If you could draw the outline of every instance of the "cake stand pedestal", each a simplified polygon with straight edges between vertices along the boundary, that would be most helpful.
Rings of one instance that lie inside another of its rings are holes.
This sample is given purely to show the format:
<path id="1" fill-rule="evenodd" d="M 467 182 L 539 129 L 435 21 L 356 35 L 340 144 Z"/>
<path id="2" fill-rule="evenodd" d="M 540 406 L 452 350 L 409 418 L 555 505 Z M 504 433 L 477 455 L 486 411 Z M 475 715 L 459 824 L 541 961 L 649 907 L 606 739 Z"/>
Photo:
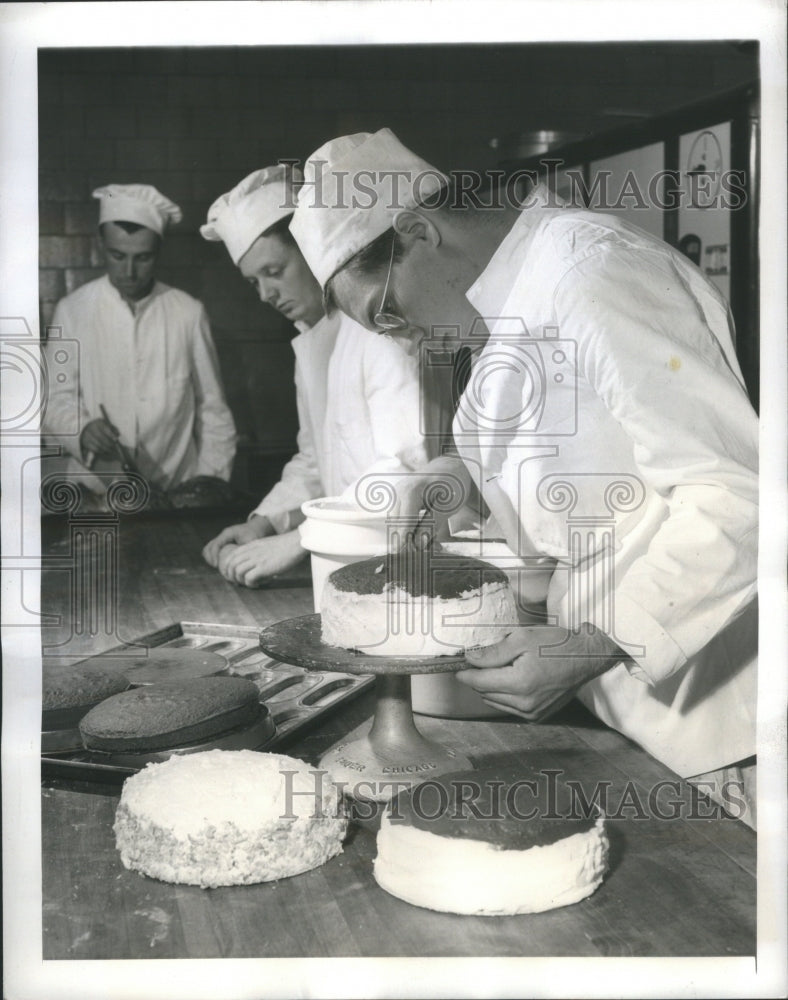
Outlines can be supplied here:
<path id="1" fill-rule="evenodd" d="M 462 654 L 427 657 L 410 656 L 404 657 L 376 656 L 326 645 L 321 638 L 320 614 L 281 621 L 263 630 L 260 637 L 260 648 L 272 658 L 309 669 L 375 675 L 376 693 L 376 708 L 371 730 L 364 736 L 355 740 L 338 743 L 321 758 L 319 765 L 330 772 L 335 781 L 345 783 L 344 793 L 357 799 L 385 802 L 406 789 L 438 775 L 458 770 L 467 770 L 473 766 L 469 758 L 455 750 L 429 740 L 421 734 L 414 723 L 411 699 L 411 675 L 462 670 L 466 664 Z"/>

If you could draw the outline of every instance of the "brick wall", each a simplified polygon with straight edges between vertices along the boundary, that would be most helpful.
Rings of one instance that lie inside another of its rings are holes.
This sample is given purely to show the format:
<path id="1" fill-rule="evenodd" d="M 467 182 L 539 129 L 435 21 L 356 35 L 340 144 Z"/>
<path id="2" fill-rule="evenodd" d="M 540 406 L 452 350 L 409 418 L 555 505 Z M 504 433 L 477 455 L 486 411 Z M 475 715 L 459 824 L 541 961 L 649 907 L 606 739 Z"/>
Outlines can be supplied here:
<path id="1" fill-rule="evenodd" d="M 89 192 L 106 183 L 150 182 L 183 207 L 184 220 L 165 242 L 159 274 L 162 280 L 184 289 L 204 301 L 210 316 L 228 396 L 243 441 L 260 451 L 285 451 L 293 446 L 296 430 L 290 324 L 259 300 L 233 267 L 223 245 L 206 243 L 197 232 L 212 201 L 252 170 L 285 157 L 302 158 L 332 135 L 391 126 L 406 143 L 443 168 L 494 166 L 489 138 L 531 128 L 597 128 L 603 108 L 629 103 L 655 111 L 677 106 L 754 76 L 757 66 L 752 53 L 719 43 L 705 48 L 703 57 L 685 46 L 637 47 L 624 58 L 604 58 L 584 47 L 510 47 L 444 48 L 441 53 L 423 48 L 42 50 L 39 55 L 40 293 L 43 327 L 50 320 L 56 300 L 101 273 L 95 238 L 97 204 Z M 577 70 L 585 57 L 587 72 Z"/>
<path id="2" fill-rule="evenodd" d="M 40 60 L 39 119 L 40 149 L 40 292 L 42 325 L 49 323 L 57 299 L 102 273 L 96 240 L 97 201 L 90 196 L 95 187 L 108 183 L 150 182 L 181 206 L 185 218 L 165 239 L 158 275 L 163 281 L 186 290 L 204 302 L 210 316 L 227 394 L 243 441 L 271 451 L 292 449 L 297 425 L 292 380 L 291 326 L 271 308 L 262 305 L 232 264 L 223 245 L 204 241 L 198 232 L 211 202 L 248 172 L 277 158 L 275 137 L 259 127 L 260 99 L 257 76 L 233 72 L 230 58 L 190 72 L 190 53 L 183 51 L 70 52 L 43 53 Z"/>

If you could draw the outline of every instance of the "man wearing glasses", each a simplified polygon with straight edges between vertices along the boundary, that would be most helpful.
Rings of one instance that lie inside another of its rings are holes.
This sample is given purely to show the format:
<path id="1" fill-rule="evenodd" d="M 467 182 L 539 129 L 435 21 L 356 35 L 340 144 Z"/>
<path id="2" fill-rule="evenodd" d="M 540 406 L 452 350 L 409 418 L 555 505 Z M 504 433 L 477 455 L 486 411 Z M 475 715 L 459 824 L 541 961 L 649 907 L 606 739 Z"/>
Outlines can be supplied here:
<path id="1" fill-rule="evenodd" d="M 693 778 L 739 764 L 738 803 L 729 802 L 732 811 L 754 824 L 757 535 L 757 419 L 743 388 L 726 302 L 701 273 L 673 248 L 615 217 L 568 207 L 538 187 L 524 203 L 482 207 L 385 130 L 333 139 L 310 157 L 291 230 L 321 284 L 327 309 L 340 308 L 362 325 L 439 348 L 469 346 L 475 360 L 453 424 L 456 446 L 511 549 L 530 567 L 521 576 L 521 607 L 545 601 L 548 625 L 531 617 L 501 643 L 466 655 L 472 668 L 456 675 L 490 704 L 533 721 L 545 717 L 576 695 L 602 720 L 635 740 L 680 775 Z"/>

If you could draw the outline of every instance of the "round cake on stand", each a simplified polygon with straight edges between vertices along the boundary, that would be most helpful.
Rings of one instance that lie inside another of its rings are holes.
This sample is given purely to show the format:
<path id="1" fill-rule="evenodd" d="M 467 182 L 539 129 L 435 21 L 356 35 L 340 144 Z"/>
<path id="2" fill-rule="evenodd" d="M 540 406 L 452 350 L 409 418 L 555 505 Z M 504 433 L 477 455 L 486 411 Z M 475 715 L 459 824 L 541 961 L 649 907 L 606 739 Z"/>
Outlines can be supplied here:
<path id="1" fill-rule="evenodd" d="M 344 567 L 331 574 L 323 592 L 322 613 L 286 620 L 263 630 L 260 646 L 272 658 L 311 669 L 375 675 L 376 709 L 371 729 L 364 737 L 335 745 L 319 762 L 352 798 L 382 802 L 427 779 L 473 766 L 468 757 L 455 748 L 443 746 L 423 736 L 414 723 L 411 698 L 411 675 L 451 672 L 465 669 L 464 648 L 497 642 L 517 624 L 516 606 L 506 574 L 486 562 L 444 552 L 428 539 L 427 543 Z"/>

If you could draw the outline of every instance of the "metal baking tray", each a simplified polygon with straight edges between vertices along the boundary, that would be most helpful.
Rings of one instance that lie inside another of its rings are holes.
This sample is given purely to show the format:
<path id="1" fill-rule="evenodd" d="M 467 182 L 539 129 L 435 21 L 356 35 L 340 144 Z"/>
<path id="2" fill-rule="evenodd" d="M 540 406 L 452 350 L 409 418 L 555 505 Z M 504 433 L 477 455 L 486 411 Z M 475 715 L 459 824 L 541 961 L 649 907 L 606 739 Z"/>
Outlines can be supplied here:
<path id="1" fill-rule="evenodd" d="M 316 672 L 272 659 L 259 648 L 260 629 L 255 627 L 212 624 L 184 621 L 135 640 L 132 648 L 117 647 L 100 656 L 132 654 L 142 646 L 198 649 L 223 655 L 228 660 L 224 673 L 249 679 L 258 687 L 261 702 L 266 706 L 275 724 L 275 734 L 258 749 L 275 750 L 289 744 L 374 683 L 374 677 L 327 671 Z M 81 746 L 78 729 L 42 733 L 42 778 L 84 781 L 118 782 L 143 767 L 150 757 L 141 754 L 139 767 L 131 766 L 127 759 L 114 761 L 110 755 L 88 751 Z M 224 744 L 220 738 L 202 748 L 207 749 Z"/>

